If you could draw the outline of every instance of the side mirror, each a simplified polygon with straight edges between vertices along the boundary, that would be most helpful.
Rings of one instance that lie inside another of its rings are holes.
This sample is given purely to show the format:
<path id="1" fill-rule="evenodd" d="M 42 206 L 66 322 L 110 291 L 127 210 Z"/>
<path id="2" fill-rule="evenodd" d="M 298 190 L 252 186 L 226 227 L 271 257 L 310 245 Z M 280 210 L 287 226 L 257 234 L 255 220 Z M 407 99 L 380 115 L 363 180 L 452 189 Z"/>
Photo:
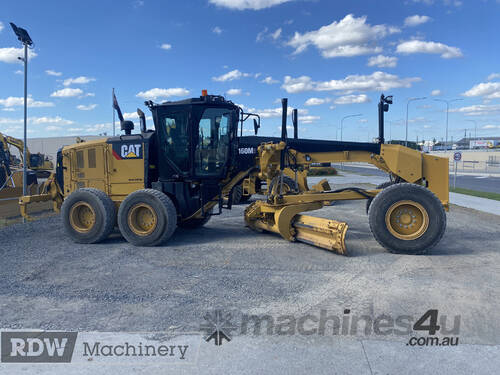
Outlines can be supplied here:
<path id="1" fill-rule="evenodd" d="M 258 124 L 256 119 L 255 118 L 253 119 L 254 129 L 255 135 L 259 134 L 258 133 L 258 129 L 260 128 L 260 124 Z"/>

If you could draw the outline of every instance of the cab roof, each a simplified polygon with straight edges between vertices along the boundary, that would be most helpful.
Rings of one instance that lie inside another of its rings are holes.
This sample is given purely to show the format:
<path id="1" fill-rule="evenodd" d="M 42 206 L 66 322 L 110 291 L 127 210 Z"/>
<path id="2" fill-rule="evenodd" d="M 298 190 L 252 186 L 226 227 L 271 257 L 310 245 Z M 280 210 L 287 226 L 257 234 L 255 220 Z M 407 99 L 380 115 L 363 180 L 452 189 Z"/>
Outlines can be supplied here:
<path id="1" fill-rule="evenodd" d="M 232 101 L 226 100 L 223 96 L 215 95 L 207 95 L 198 97 L 185 99 L 177 101 L 167 101 L 160 103 L 155 103 L 151 101 L 146 101 L 145 104 L 151 109 L 155 107 L 163 107 L 185 105 L 204 105 L 208 104 L 213 105 L 222 105 L 238 107 Z"/>

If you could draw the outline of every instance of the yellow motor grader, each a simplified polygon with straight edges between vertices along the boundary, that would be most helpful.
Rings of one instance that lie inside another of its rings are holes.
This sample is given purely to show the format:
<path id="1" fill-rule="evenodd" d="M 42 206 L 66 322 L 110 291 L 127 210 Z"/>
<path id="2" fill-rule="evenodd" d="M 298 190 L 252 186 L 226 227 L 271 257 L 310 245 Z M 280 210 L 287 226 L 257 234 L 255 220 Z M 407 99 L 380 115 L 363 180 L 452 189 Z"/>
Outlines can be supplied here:
<path id="1" fill-rule="evenodd" d="M 148 101 L 144 103 L 152 112 L 155 130 L 147 130 L 144 112 L 138 109 L 140 132 L 132 135 L 134 123 L 124 120 L 116 99 L 115 105 L 124 135 L 67 146 L 60 150 L 57 157 L 56 173 L 51 175 L 42 194 L 22 197 L 20 201 L 22 214 L 28 217 L 26 207 L 31 202 L 53 200 L 55 209 L 60 209 L 65 230 L 74 241 L 81 243 L 94 243 L 104 240 L 117 225 L 124 238 L 136 246 L 152 246 L 164 243 L 173 235 L 176 227 L 196 228 L 205 224 L 214 215 L 220 214 L 223 208 L 231 208 L 232 198 L 235 187 L 242 184 L 250 190 L 259 181 L 269 181 L 266 199 L 252 202 L 245 210 L 245 223 L 252 229 L 279 233 L 286 240 L 304 242 L 343 254 L 347 253 L 345 242 L 347 223 L 303 215 L 304 211 L 312 211 L 339 200 L 368 199 L 370 228 L 378 242 L 390 251 L 409 254 L 423 253 L 438 243 L 445 231 L 448 202 L 448 160 L 416 151 L 403 146 L 384 143 L 384 114 L 392 103 L 392 97 L 381 96 L 379 107 L 379 137 L 377 143 L 368 143 L 299 139 L 296 130 L 293 139 L 286 136 L 287 99 L 283 99 L 281 138 L 256 136 L 260 123 L 254 120 L 255 136 L 238 136 L 238 126 L 252 114 L 245 113 L 240 107 L 222 97 L 204 93 L 200 97 L 158 104 Z M 391 175 L 391 186 L 375 189 L 347 188 L 332 190 L 326 179 L 308 189 L 304 172 L 312 163 L 359 162 L 370 163 Z"/>

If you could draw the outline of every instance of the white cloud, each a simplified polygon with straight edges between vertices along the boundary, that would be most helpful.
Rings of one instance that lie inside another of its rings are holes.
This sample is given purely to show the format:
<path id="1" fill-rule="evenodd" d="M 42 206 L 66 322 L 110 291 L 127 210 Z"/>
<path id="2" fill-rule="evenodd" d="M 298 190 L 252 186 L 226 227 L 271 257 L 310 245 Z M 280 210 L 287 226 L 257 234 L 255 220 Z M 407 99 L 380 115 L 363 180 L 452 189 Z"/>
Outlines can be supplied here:
<path id="1" fill-rule="evenodd" d="M 99 123 L 101 124 L 97 124 L 89 125 L 85 126 L 85 131 L 88 133 L 102 133 L 106 131 L 112 131 L 112 123 Z"/>
<path id="2" fill-rule="evenodd" d="M 17 70 L 13 73 L 17 75 L 22 75 L 24 72 L 21 70 Z"/>
<path id="3" fill-rule="evenodd" d="M 500 125 L 487 124 L 489 125 L 485 125 L 481 128 L 484 129 L 500 129 Z"/>
<path id="4" fill-rule="evenodd" d="M 500 73 L 494 73 L 490 74 L 487 78 L 487 80 L 492 80 L 499 79 L 500 77 Z"/>
<path id="5" fill-rule="evenodd" d="M 158 98 L 167 98 L 173 96 L 186 96 L 191 92 L 184 88 L 170 88 L 166 89 L 162 88 L 154 88 L 143 92 L 139 92 L 136 96 L 144 99 L 155 100 Z"/>
<path id="6" fill-rule="evenodd" d="M 295 54 L 303 52 L 309 45 L 313 45 L 320 50 L 322 56 L 326 58 L 345 57 L 376 53 L 380 53 L 382 48 L 373 44 L 378 40 L 401 30 L 394 27 L 389 27 L 385 25 L 376 25 L 372 26 L 366 23 L 366 16 L 356 18 L 352 14 L 348 14 L 340 21 L 335 21 L 328 25 L 324 26 L 319 29 L 302 34 L 295 32 L 294 36 L 286 44 L 296 49 Z"/>
<path id="7" fill-rule="evenodd" d="M 78 88 L 63 88 L 65 89 L 61 89 L 54 92 L 49 96 L 54 97 L 62 97 L 60 98 L 69 97 L 75 97 L 83 94 L 82 90 Z"/>
<path id="8" fill-rule="evenodd" d="M 0 48 L 0 62 L 11 63 L 21 63 L 23 62 L 17 58 L 19 57 L 23 57 L 24 55 L 24 48 L 6 47 L 8 48 Z M 38 55 L 34 52 L 35 51 L 29 49 L 28 52 L 28 60 L 30 60 Z"/>
<path id="9" fill-rule="evenodd" d="M 123 113 L 123 116 L 125 120 L 129 120 L 138 119 L 139 117 L 137 113 L 138 112 L 131 112 L 129 113 Z"/>
<path id="10" fill-rule="evenodd" d="M 325 103 L 329 102 L 332 100 L 329 98 L 317 98 L 313 97 L 308 99 L 307 99 L 305 103 L 306 106 L 314 106 L 321 105 Z"/>
<path id="11" fill-rule="evenodd" d="M 69 78 L 64 80 L 63 83 L 64 86 L 69 86 L 73 84 L 86 84 L 91 82 L 96 81 L 96 79 L 91 77 L 81 76 L 74 78 Z"/>
<path id="12" fill-rule="evenodd" d="M 59 116 L 54 117 L 29 117 L 28 120 L 29 124 L 38 125 L 46 124 L 61 125 L 69 125 L 74 123 L 73 121 L 62 118 Z M 25 121 L 21 118 L 17 119 L 9 118 L 0 118 L 0 124 L 7 125 L 21 124 Z"/>
<path id="13" fill-rule="evenodd" d="M 463 3 L 461 0 L 443 0 L 442 3 L 446 6 L 452 6 L 459 7 L 464 4 Z M 428 5 L 433 5 L 435 2 L 435 0 L 412 0 L 413 3 L 420 3 Z"/>
<path id="14" fill-rule="evenodd" d="M 423 15 L 424 16 L 418 15 L 414 15 L 412 16 L 406 17 L 404 23 L 405 26 L 412 27 L 417 26 L 428 22 L 432 19 L 430 17 Z"/>
<path id="15" fill-rule="evenodd" d="M 88 105 L 79 105 L 78 104 L 77 109 L 85 111 L 89 111 L 95 109 L 97 106 L 97 104 L 90 104 Z"/>
<path id="16" fill-rule="evenodd" d="M 74 121 L 69 120 L 59 117 L 61 116 L 57 116 L 55 117 L 30 117 L 30 123 L 37 125 L 42 124 L 52 124 L 65 125 L 69 125 L 74 123 Z"/>
<path id="17" fill-rule="evenodd" d="M 320 119 L 320 116 L 316 116 L 310 115 L 300 116 L 299 114 L 298 119 L 298 121 L 301 123 L 305 124 L 309 124 L 314 122 Z"/>
<path id="18" fill-rule="evenodd" d="M 293 78 L 290 76 L 285 76 L 283 85 L 281 87 L 289 93 L 298 93 L 306 91 L 310 91 L 315 90 L 315 84 L 309 76 L 301 76 L 297 78 Z"/>
<path id="19" fill-rule="evenodd" d="M 4 26 L 2 22 L 0 22 L 0 33 L 4 28 Z"/>
<path id="20" fill-rule="evenodd" d="M 238 106 L 242 107 L 246 112 L 257 113 L 262 118 L 276 118 L 281 117 L 282 112 L 282 108 L 280 107 L 275 108 L 263 109 L 248 108 L 244 106 L 240 105 Z M 307 109 L 298 109 L 299 117 L 302 116 L 309 114 Z M 293 109 L 289 106 L 287 110 L 287 115 L 291 117 Z"/>
<path id="21" fill-rule="evenodd" d="M 61 76 L 62 74 L 62 72 L 58 72 L 53 70 L 47 70 L 44 72 L 48 75 L 53 76 Z"/>
<path id="22" fill-rule="evenodd" d="M 282 31 L 282 28 L 278 28 L 275 32 L 271 33 L 271 37 L 273 40 L 277 40 L 281 35 Z"/>
<path id="23" fill-rule="evenodd" d="M 63 129 L 61 127 L 50 125 L 52 126 L 48 126 L 44 129 L 47 131 L 58 131 Z"/>
<path id="24" fill-rule="evenodd" d="M 172 45 L 167 43 L 162 43 L 164 44 L 161 44 L 160 48 L 164 50 L 170 50 L 172 47 Z"/>
<path id="25" fill-rule="evenodd" d="M 0 118 L 0 124 L 4 125 L 9 124 L 22 124 L 24 120 L 22 118 L 20 119 L 4 118 Z"/>
<path id="26" fill-rule="evenodd" d="M 234 89 L 230 89 L 225 93 L 228 95 L 241 95 L 242 93 L 242 89 L 238 89 L 232 88 Z"/>
<path id="27" fill-rule="evenodd" d="M 23 106 L 24 104 L 24 98 L 22 97 L 9 97 L 5 99 L 0 99 L 0 105 L 6 108 L 10 108 L 18 106 Z M 49 102 L 37 101 L 33 100 L 31 96 L 28 96 L 27 101 L 28 107 L 53 107 L 54 105 L 53 103 Z"/>
<path id="28" fill-rule="evenodd" d="M 296 78 L 289 76 L 285 76 L 283 85 L 281 87 L 289 93 L 298 93 L 306 91 L 334 91 L 341 90 L 347 93 L 355 91 L 385 91 L 396 88 L 407 88 L 411 87 L 412 83 L 422 80 L 418 77 L 406 78 L 400 78 L 396 75 L 389 74 L 384 72 L 377 71 L 369 75 L 351 75 L 341 80 L 321 81 L 316 82 L 307 76 L 303 76 Z"/>
<path id="29" fill-rule="evenodd" d="M 268 31 L 268 28 L 267 27 L 263 27 L 265 28 L 257 34 L 256 38 L 256 42 L 259 42 L 263 40 L 265 36 L 265 35 Z"/>
<path id="30" fill-rule="evenodd" d="M 271 84 L 275 84 L 280 82 L 279 80 L 275 80 L 270 76 L 268 76 L 261 81 L 262 83 Z"/>
<path id="31" fill-rule="evenodd" d="M 368 61 L 368 66 L 387 67 L 396 67 L 398 59 L 397 57 L 393 57 L 381 55 L 377 55 L 377 56 L 370 57 Z"/>
<path id="32" fill-rule="evenodd" d="M 339 97 L 333 102 L 338 105 L 353 104 L 358 104 L 370 102 L 370 100 L 367 95 L 363 94 L 358 94 L 360 95 L 348 95 Z"/>
<path id="33" fill-rule="evenodd" d="M 222 7 L 238 10 L 258 10 L 282 4 L 292 0 L 209 0 L 210 3 Z"/>
<path id="34" fill-rule="evenodd" d="M 431 96 L 438 96 L 442 95 L 442 94 L 441 90 L 437 89 L 431 91 Z"/>
<path id="35" fill-rule="evenodd" d="M 481 83 L 474 86 L 470 89 L 461 95 L 468 97 L 472 97 L 483 96 L 488 99 L 495 99 L 500 98 L 500 82 L 489 82 L 485 83 Z"/>
<path id="36" fill-rule="evenodd" d="M 402 54 L 426 53 L 427 54 L 440 54 L 442 58 L 448 59 L 462 57 L 463 55 L 460 49 L 456 47 L 449 46 L 442 43 L 427 41 L 415 40 L 411 40 L 400 43 L 397 47 L 396 52 Z"/>
<path id="37" fill-rule="evenodd" d="M 212 32 L 218 35 L 220 35 L 223 31 L 219 26 L 215 26 L 212 30 Z"/>
<path id="38" fill-rule="evenodd" d="M 244 73 L 236 69 L 217 77 L 212 77 L 212 81 L 223 82 L 230 81 L 242 78 L 243 77 L 247 77 L 251 75 L 248 73 Z"/>
<path id="39" fill-rule="evenodd" d="M 468 116 L 476 116 L 489 115 L 493 114 L 500 113 L 500 105 L 491 105 L 479 104 L 481 105 L 464 106 L 466 107 L 456 108 L 450 109 L 450 112 L 456 112 L 463 113 Z"/>

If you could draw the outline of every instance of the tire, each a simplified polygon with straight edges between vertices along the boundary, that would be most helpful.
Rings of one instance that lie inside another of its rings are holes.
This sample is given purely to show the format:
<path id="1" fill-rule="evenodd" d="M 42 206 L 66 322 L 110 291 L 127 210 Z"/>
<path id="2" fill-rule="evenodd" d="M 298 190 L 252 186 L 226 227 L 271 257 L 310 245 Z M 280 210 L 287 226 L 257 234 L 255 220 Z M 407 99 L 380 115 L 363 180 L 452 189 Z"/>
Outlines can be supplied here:
<path id="1" fill-rule="evenodd" d="M 376 186 L 376 189 L 384 189 L 394 184 L 394 182 L 390 181 L 386 181 L 388 182 L 385 182 Z M 373 200 L 373 198 L 368 198 L 366 202 L 366 213 L 368 214 L 371 203 Z"/>
<path id="2" fill-rule="evenodd" d="M 194 218 L 186 221 L 180 222 L 178 222 L 177 226 L 187 229 L 195 229 L 204 226 L 211 218 L 212 209 L 206 216 L 205 218 Z"/>
<path id="3" fill-rule="evenodd" d="M 233 190 L 232 199 L 232 204 L 238 204 L 241 202 L 243 193 L 243 189 L 242 184 L 237 184 L 239 185 L 234 186 Z"/>
<path id="4" fill-rule="evenodd" d="M 296 191 L 296 187 L 295 180 L 287 176 L 283 176 L 283 188 L 285 193 L 292 191 Z M 267 194 L 269 195 L 270 193 L 273 189 L 275 183 L 280 183 L 280 179 L 279 176 L 273 179 L 270 184 L 268 190 Z"/>
<path id="5" fill-rule="evenodd" d="M 432 248 L 441 240 L 446 228 L 446 214 L 440 200 L 428 189 L 420 185 L 405 183 L 398 183 L 384 189 L 374 198 L 369 211 L 369 220 L 370 228 L 376 240 L 390 252 L 401 254 L 424 254 Z"/>
<path id="6" fill-rule="evenodd" d="M 116 209 L 114 203 L 107 194 L 100 190 L 92 188 L 81 188 L 71 193 L 64 201 L 61 208 L 61 213 L 63 220 L 63 225 L 66 232 L 74 242 L 87 244 L 100 242 L 109 236 L 114 228 L 116 221 Z"/>
<path id="7" fill-rule="evenodd" d="M 177 224 L 177 211 L 171 199 L 164 193 L 154 189 L 142 189 L 134 192 L 127 196 L 120 206 L 118 212 L 118 225 L 121 233 L 128 242 L 136 246 L 154 246 L 162 244 L 170 238 L 175 231 Z"/>

